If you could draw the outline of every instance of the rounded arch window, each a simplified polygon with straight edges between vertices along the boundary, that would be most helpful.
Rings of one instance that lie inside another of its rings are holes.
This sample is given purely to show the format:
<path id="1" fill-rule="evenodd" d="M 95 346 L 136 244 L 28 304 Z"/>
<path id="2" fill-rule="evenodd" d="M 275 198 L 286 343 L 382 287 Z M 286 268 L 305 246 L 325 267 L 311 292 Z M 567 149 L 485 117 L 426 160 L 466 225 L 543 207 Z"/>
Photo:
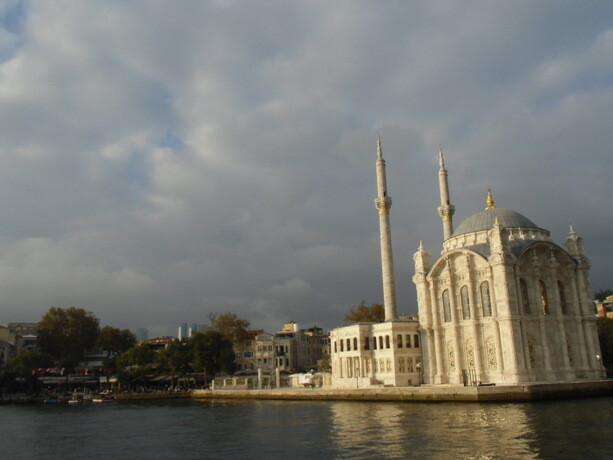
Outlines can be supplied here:
<path id="1" fill-rule="evenodd" d="M 466 285 L 461 288 L 460 292 L 462 308 L 463 319 L 468 320 L 466 319 L 470 319 L 470 302 L 469 297 L 468 288 Z"/>
<path id="2" fill-rule="evenodd" d="M 492 316 L 492 311 L 490 295 L 489 286 L 489 281 L 484 281 L 480 286 L 481 303 L 482 305 L 483 313 L 483 317 Z"/>
<path id="3" fill-rule="evenodd" d="M 443 308 L 443 312 L 444 322 L 451 322 L 451 311 L 450 307 L 449 290 L 445 290 L 442 295 Z"/>

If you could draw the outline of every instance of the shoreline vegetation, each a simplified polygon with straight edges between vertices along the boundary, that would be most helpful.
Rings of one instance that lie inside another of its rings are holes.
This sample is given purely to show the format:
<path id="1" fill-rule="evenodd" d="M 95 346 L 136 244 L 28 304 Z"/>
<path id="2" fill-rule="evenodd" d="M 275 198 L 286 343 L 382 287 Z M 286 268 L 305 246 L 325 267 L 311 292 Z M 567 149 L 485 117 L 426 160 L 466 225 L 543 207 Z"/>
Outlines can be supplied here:
<path id="1" fill-rule="evenodd" d="M 116 401 L 163 399 L 238 399 L 269 400 L 308 400 L 331 401 L 365 401 L 424 402 L 508 402 L 601 397 L 613 397 L 613 380 L 598 381 L 536 384 L 511 386 L 465 387 L 448 386 L 394 387 L 359 389 L 335 389 L 326 387 L 314 388 L 282 388 L 265 390 L 253 389 L 193 389 L 185 392 L 165 391 L 121 393 L 115 395 Z M 42 403 L 43 399 L 39 397 L 28 397 L 24 395 L 5 395 L 0 400 L 0 404 Z"/>

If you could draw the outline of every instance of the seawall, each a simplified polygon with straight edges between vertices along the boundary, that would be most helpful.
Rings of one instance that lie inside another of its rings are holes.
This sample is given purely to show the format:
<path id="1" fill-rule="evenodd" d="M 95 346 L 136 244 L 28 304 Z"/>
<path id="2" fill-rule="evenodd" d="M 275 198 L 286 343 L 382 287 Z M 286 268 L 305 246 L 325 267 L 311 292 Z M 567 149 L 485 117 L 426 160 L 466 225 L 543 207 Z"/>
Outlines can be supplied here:
<path id="1" fill-rule="evenodd" d="M 360 401 L 442 402 L 446 401 L 469 402 L 477 402 L 494 401 L 499 402 L 578 398 L 613 396 L 613 380 L 600 381 L 531 384 L 510 386 L 459 387 L 451 386 L 391 387 L 360 389 L 304 388 L 284 388 L 268 390 L 233 390 L 229 389 L 217 390 L 191 390 L 190 397 L 200 399 L 249 399 L 272 400 L 327 400 Z"/>

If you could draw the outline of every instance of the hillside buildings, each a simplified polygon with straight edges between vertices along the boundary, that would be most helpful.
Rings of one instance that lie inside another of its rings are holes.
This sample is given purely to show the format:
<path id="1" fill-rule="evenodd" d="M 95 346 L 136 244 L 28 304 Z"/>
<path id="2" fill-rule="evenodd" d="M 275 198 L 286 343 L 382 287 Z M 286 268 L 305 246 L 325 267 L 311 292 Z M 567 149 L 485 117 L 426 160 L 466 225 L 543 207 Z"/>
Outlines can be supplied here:
<path id="1" fill-rule="evenodd" d="M 237 372 L 251 372 L 260 369 L 264 372 L 272 372 L 276 369 L 287 372 L 306 371 L 317 368 L 320 361 L 329 354 L 329 337 L 317 326 L 301 330 L 295 322 L 291 321 L 284 324 L 282 329 L 274 334 L 267 333 L 262 330 L 247 331 L 246 337 L 242 340 L 234 343 L 234 348 L 236 355 Z"/>
<path id="2" fill-rule="evenodd" d="M 563 248 L 552 241 L 549 232 L 518 212 L 496 207 L 489 191 L 485 209 L 467 218 L 454 231 L 453 222 L 454 208 L 451 204 L 446 170 L 442 150 L 439 159 L 439 182 L 441 205 L 438 209 L 443 225 L 443 251 L 435 261 L 422 244 L 414 255 L 415 273 L 413 280 L 417 289 L 419 321 L 400 320 L 397 315 L 389 219 L 391 200 L 388 194 L 380 138 L 376 161 L 378 194 L 374 203 L 379 213 L 385 318 L 384 323 L 362 323 L 335 329 L 331 332 L 333 385 L 337 387 L 360 387 L 376 385 L 406 386 L 420 383 L 438 385 L 518 384 L 532 382 L 553 382 L 604 378 L 588 275 L 590 264 L 583 249 L 583 240 L 572 228 Z"/>

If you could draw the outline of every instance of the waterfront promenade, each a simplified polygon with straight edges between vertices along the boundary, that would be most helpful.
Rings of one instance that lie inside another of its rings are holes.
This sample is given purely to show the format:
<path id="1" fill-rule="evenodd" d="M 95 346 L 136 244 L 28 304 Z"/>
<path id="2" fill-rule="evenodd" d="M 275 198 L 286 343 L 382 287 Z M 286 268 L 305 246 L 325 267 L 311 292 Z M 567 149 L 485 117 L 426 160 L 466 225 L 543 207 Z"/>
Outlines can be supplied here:
<path id="1" fill-rule="evenodd" d="M 335 389 L 327 387 L 313 388 L 293 388 L 236 390 L 228 389 L 204 390 L 190 390 L 190 397 L 205 399 L 219 398 L 234 399 L 289 400 L 378 401 L 399 401 L 434 402 L 453 401 L 476 402 L 495 401 L 499 402 L 510 401 L 528 401 L 548 399 L 559 399 L 613 396 L 613 380 L 600 381 L 574 382 L 520 385 L 514 386 L 488 386 L 466 387 L 449 386 L 389 387 L 358 389 Z"/>

